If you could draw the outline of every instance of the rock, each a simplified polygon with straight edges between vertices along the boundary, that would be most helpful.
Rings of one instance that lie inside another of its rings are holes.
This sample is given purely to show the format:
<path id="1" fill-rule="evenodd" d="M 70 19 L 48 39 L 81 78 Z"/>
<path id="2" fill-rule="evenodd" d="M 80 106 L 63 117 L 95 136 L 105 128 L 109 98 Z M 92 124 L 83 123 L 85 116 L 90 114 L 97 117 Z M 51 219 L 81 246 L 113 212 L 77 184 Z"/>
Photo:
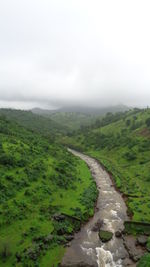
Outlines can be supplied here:
<path id="1" fill-rule="evenodd" d="M 135 262 L 136 262 L 144 255 L 145 251 L 140 246 L 136 246 L 136 239 L 135 237 L 131 235 L 126 235 L 128 236 L 124 236 L 124 244 L 128 252 L 131 259 Z"/>
<path id="2" fill-rule="evenodd" d="M 71 245 L 70 241 L 69 243 L 67 243 L 66 242 L 65 247 L 70 247 Z"/>
<path id="3" fill-rule="evenodd" d="M 147 242 L 148 238 L 147 236 L 139 236 L 137 239 L 137 245 L 145 246 Z"/>
<path id="4" fill-rule="evenodd" d="M 118 230 L 118 231 L 115 232 L 115 236 L 118 238 L 122 237 L 122 232 Z"/>
<path id="5" fill-rule="evenodd" d="M 66 232 L 67 231 L 63 228 L 62 228 L 58 230 L 57 229 L 57 234 L 60 235 L 64 235 Z"/>
<path id="6" fill-rule="evenodd" d="M 131 266 L 133 262 L 132 261 L 131 259 L 127 258 L 125 259 L 124 259 L 122 263 L 124 267 L 125 266 Z"/>
<path id="7" fill-rule="evenodd" d="M 21 255 L 18 251 L 15 256 L 16 256 L 17 262 L 20 262 L 21 260 Z"/>
<path id="8" fill-rule="evenodd" d="M 136 262 L 139 260 L 140 260 L 141 256 L 140 254 L 138 255 L 133 255 L 133 261 Z"/>
<path id="9" fill-rule="evenodd" d="M 92 228 L 91 230 L 95 232 L 98 232 L 102 226 L 103 224 L 103 220 L 99 219 L 98 220 Z"/>
<path id="10" fill-rule="evenodd" d="M 40 247 L 36 246 L 36 248 L 32 248 L 32 247 L 27 249 L 26 253 L 27 257 L 34 261 L 36 261 L 40 254 Z"/>
<path id="11" fill-rule="evenodd" d="M 72 241 L 74 238 L 74 236 L 72 235 L 67 235 L 69 236 L 65 236 L 65 239 L 68 241 Z"/>
<path id="12" fill-rule="evenodd" d="M 150 252 L 150 248 L 147 246 L 146 248 L 148 252 Z"/>
<path id="13" fill-rule="evenodd" d="M 65 220 L 65 215 L 59 214 L 55 214 L 54 216 L 53 214 L 53 219 L 57 221 L 60 221 Z"/>
<path id="14" fill-rule="evenodd" d="M 95 267 L 95 265 L 88 264 L 83 262 L 78 262 L 80 263 L 70 264 L 60 264 L 59 267 Z"/>
<path id="15" fill-rule="evenodd" d="M 43 241 L 45 243 L 50 243 L 53 239 L 53 235 L 50 234 L 44 238 Z"/>
<path id="16" fill-rule="evenodd" d="M 100 230 L 99 233 L 99 237 L 102 242 L 107 242 L 112 239 L 113 233 L 112 232 Z"/>

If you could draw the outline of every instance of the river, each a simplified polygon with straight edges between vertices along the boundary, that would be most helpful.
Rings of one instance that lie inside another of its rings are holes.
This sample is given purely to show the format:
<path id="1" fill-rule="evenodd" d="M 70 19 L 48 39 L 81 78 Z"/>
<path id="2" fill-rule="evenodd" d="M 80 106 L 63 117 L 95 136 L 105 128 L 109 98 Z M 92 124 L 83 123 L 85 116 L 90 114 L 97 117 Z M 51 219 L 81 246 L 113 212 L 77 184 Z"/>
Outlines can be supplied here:
<path id="1" fill-rule="evenodd" d="M 127 214 L 127 208 L 123 199 L 121 195 L 115 188 L 109 175 L 98 162 L 94 159 L 88 156 L 74 150 L 69 149 L 69 151 L 80 158 L 86 162 L 89 167 L 93 177 L 95 180 L 99 191 L 99 195 L 97 201 L 94 215 L 86 224 L 82 226 L 80 231 L 76 233 L 74 239 L 71 243 L 70 247 L 67 248 L 61 264 L 62 267 L 77 266 L 109 267 L 119 267 L 126 266 L 125 261 L 129 256 L 124 246 L 123 239 L 115 236 L 115 231 L 122 231 L 124 226 L 124 221 L 128 219 Z M 103 221 L 102 230 L 107 230 L 113 232 L 113 237 L 110 241 L 106 243 L 102 243 L 99 238 L 98 233 L 92 230 L 93 227 L 99 219 Z"/>

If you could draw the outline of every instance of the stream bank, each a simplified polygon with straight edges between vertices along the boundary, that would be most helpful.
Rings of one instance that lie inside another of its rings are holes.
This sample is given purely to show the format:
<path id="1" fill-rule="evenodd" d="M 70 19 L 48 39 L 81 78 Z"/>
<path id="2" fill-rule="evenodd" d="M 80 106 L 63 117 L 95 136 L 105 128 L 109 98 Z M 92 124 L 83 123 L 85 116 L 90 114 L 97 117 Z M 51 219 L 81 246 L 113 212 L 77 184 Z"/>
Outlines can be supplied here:
<path id="1" fill-rule="evenodd" d="M 99 195 L 97 200 L 95 212 L 94 216 L 83 226 L 79 232 L 75 234 L 74 239 L 66 250 L 66 252 L 61 263 L 61 267 L 74 267 L 78 266 L 95 267 L 113 267 L 132 266 L 136 266 L 130 258 L 128 251 L 125 245 L 124 238 L 119 233 L 123 232 L 124 226 L 124 221 L 128 219 L 127 212 L 127 208 L 123 199 L 119 192 L 115 188 L 109 175 L 96 160 L 88 156 L 74 150 L 69 149 L 71 153 L 79 157 L 86 162 L 90 169 L 93 177 L 95 180 L 99 191 Z M 112 238 L 107 242 L 102 242 L 99 237 L 99 230 L 94 228 L 101 220 L 101 230 L 108 231 L 113 234 Z M 116 234 L 118 231 L 118 236 Z"/>

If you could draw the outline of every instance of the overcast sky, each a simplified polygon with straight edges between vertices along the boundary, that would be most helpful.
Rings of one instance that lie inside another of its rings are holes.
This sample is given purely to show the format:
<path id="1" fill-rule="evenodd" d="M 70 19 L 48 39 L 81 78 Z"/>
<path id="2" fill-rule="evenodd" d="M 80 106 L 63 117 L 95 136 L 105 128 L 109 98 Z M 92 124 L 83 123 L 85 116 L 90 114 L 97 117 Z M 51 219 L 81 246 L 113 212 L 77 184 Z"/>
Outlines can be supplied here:
<path id="1" fill-rule="evenodd" d="M 37 106 L 47 108 L 57 107 L 67 105 L 107 106 L 122 103 L 132 106 L 143 106 L 150 105 L 150 0 L 108 0 L 0 0 L 0 107 L 4 107 L 29 108 Z"/>

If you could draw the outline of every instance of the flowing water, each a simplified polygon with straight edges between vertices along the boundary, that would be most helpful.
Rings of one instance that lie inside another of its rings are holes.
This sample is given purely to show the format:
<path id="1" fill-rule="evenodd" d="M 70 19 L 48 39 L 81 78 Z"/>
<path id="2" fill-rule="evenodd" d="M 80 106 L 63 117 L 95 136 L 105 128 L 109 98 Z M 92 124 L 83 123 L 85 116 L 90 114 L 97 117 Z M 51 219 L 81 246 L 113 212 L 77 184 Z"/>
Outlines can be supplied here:
<path id="1" fill-rule="evenodd" d="M 74 239 L 71 243 L 70 247 L 67 248 L 61 266 L 78 266 L 119 267 L 123 266 L 123 260 L 129 257 L 127 252 L 124 246 L 122 238 L 115 237 L 115 232 L 119 230 L 123 230 L 123 222 L 127 219 L 126 206 L 122 197 L 116 190 L 109 175 L 96 160 L 88 156 L 73 150 L 69 149 L 70 152 L 79 157 L 86 162 L 90 169 L 93 177 L 95 179 L 99 193 L 98 197 L 94 216 L 89 220 L 89 222 L 82 226 L 81 230 L 77 233 L 75 235 Z M 113 237 L 110 241 L 106 243 L 102 243 L 99 238 L 98 232 L 92 231 L 93 227 L 99 219 L 103 220 L 102 229 L 110 231 L 113 233 Z"/>

